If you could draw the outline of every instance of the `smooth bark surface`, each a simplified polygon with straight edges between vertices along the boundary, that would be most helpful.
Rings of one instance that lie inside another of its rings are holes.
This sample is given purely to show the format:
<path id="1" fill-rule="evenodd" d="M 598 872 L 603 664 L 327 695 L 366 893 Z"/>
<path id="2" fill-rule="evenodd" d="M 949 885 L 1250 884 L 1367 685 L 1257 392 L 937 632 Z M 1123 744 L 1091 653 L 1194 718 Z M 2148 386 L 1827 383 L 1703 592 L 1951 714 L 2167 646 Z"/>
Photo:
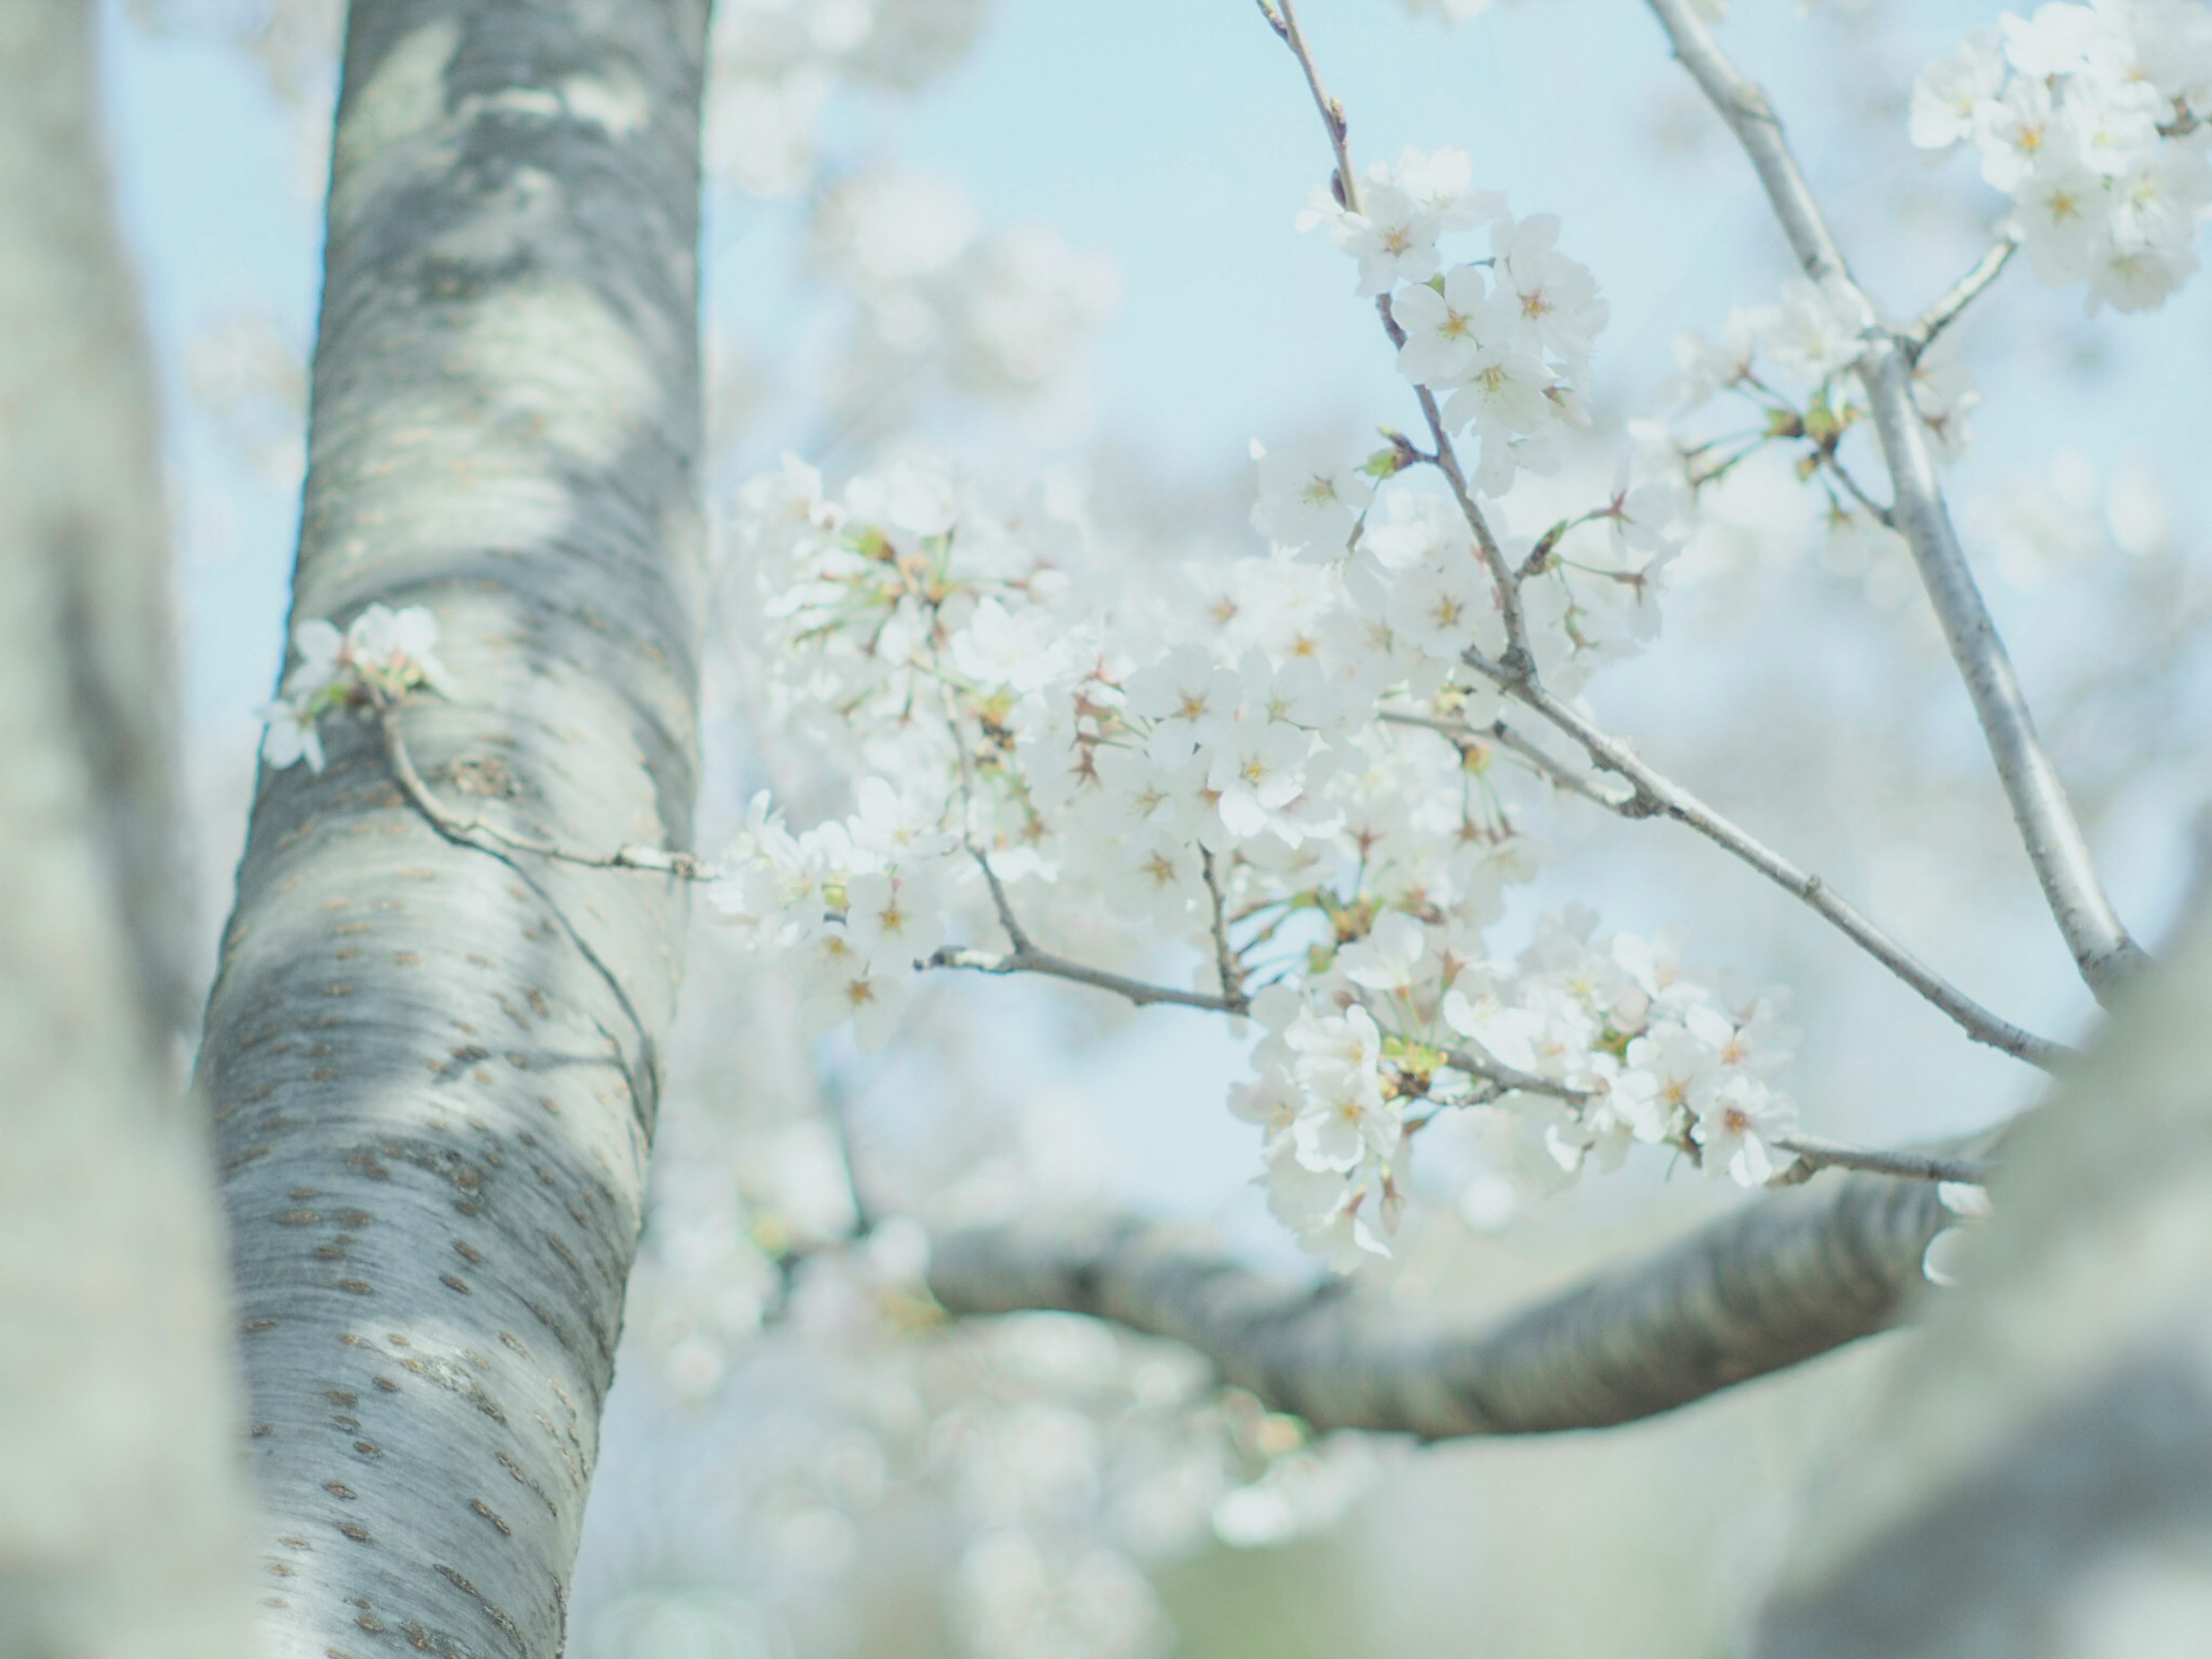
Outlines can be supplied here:
<path id="1" fill-rule="evenodd" d="M 564 1642 L 565 1599 L 620 1322 L 681 956 L 685 894 L 666 875 L 577 869 L 448 842 L 400 795 L 371 721 L 339 714 L 325 721 L 328 771 L 264 771 L 208 1020 L 201 1075 L 217 1117 L 234 1245 L 255 1472 L 270 1522 L 260 1551 L 272 1650 L 320 1659 L 381 1653 L 553 1656 Z M 439 793 L 565 846 L 688 845 L 694 794 L 702 542 L 694 471 L 699 441 L 696 252 L 704 0 L 358 0 L 349 24 L 334 156 L 295 617 L 344 624 L 370 602 L 432 608 L 453 695 L 410 702 L 403 715 L 415 763 Z"/>
<path id="2" fill-rule="evenodd" d="M 1086 1314 L 1187 1342 L 1212 1360 L 1222 1378 L 1321 1428 L 1408 1432 L 1427 1438 L 1549 1432 L 1607 1426 L 1665 1412 L 1890 1327 L 1944 1216 L 1933 1186 L 1880 1176 L 1825 1176 L 1749 1206 L 1630 1266 L 1601 1273 L 1520 1313 L 1477 1328 L 1450 1325 L 1361 1297 L 1341 1281 L 1292 1288 L 1250 1272 L 1185 1231 L 1127 1218 L 1085 1222 L 1052 1218 L 949 1235 L 933 1242 L 929 1286 L 950 1311 L 965 1316 L 1044 1309 Z"/>
<path id="3" fill-rule="evenodd" d="M 2128 990 L 2106 1033 L 2066 1088 L 2013 1139 L 1992 1188 L 1997 1216 L 1974 1240 L 1960 1289 L 1929 1297 L 1924 1334 L 1849 1460 L 1816 1496 L 1787 1586 L 1769 1612 L 1759 1652 L 1768 1659 L 2191 1659 L 2212 1649 L 2212 908 L 2201 904 L 2191 935 Z"/>
<path id="4" fill-rule="evenodd" d="M 150 381 L 134 295 L 115 237 L 98 129 L 93 8 L 79 0 L 18 0 L 0 8 L 0 1653 L 55 1659 L 231 1659 L 248 1650 L 246 1497 L 234 1458 L 238 1411 L 210 1153 L 203 1123 L 185 1108 L 174 1055 L 179 1022 L 180 886 L 176 860 L 167 554 Z"/>

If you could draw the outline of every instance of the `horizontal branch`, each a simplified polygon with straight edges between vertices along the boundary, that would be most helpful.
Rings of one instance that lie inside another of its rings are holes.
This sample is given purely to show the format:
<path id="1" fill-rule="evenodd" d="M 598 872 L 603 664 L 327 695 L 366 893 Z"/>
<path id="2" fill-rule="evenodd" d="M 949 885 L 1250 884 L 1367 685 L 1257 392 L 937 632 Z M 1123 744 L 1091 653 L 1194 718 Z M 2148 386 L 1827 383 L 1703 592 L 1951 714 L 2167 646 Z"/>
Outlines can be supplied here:
<path id="1" fill-rule="evenodd" d="M 1862 1148 L 1810 1135 L 1796 1134 L 1777 1138 L 1772 1144 L 1780 1149 L 1796 1154 L 1807 1175 L 1825 1168 L 1843 1169 L 1903 1179 L 1984 1186 L 1989 1178 L 1988 1168 L 1981 1160 L 1908 1151 Z"/>
<path id="2" fill-rule="evenodd" d="M 1608 1426 L 1667 1412 L 1749 1379 L 1796 1364 L 1892 1326 L 1919 1274 L 1926 1245 L 1950 1220 L 1933 1186 L 1868 1175 L 1834 1175 L 1762 1197 L 1632 1264 L 1601 1272 L 1500 1322 L 1474 1324 L 1419 1316 L 1335 1280 L 1296 1288 L 1250 1271 L 1187 1231 L 1130 1218 L 1083 1220 L 1055 1217 L 945 1234 L 933 1240 L 929 1287 L 956 1316 L 1054 1310 L 1084 1314 L 1188 1344 L 1211 1360 L 1221 1378 L 1322 1429 L 1407 1432 L 1426 1439 L 1551 1432 Z"/>
<path id="3" fill-rule="evenodd" d="M 1769 1184 L 1796 1185 L 1823 1168 L 1843 1169 L 1905 1179 L 1983 1184 L 1988 1175 L 1978 1161 L 1910 1151 L 1861 1147 L 1815 1136 L 1796 1134 L 1773 1138 L 1771 1145 L 1796 1155 L 1799 1164 Z M 1591 1099 L 1595 1091 L 1518 1070 L 1478 1048 L 1447 1049 L 1443 1056 L 1446 1065 L 1489 1082 L 1500 1091 L 1528 1093 L 1572 1103 Z"/>

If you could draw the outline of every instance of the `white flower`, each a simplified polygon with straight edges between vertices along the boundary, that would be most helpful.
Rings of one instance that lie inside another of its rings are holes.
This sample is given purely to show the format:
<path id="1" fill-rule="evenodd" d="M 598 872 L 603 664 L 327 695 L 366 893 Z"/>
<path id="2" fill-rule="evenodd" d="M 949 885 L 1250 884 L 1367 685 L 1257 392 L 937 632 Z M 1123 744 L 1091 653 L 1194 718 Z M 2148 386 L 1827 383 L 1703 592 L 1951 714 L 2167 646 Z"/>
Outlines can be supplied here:
<path id="1" fill-rule="evenodd" d="M 278 769 L 287 769 L 304 758 L 313 771 L 319 774 L 325 769 L 325 758 L 317 727 L 317 715 L 307 703 L 296 701 L 279 700 L 263 706 L 256 712 L 265 726 L 260 749 L 261 759 Z"/>
<path id="2" fill-rule="evenodd" d="M 883 862 L 909 864 L 949 854 L 956 845 L 956 836 L 944 827 L 945 808 L 941 799 L 933 800 L 920 788 L 899 789 L 883 777 L 871 775 L 860 780 L 854 789 L 855 812 L 848 821 L 848 834 L 856 850 Z"/>
<path id="3" fill-rule="evenodd" d="M 1491 473 L 1505 459 L 1510 440 L 1537 431 L 1553 414 L 1553 405 L 1546 395 L 1554 379 L 1538 356 L 1510 339 L 1485 343 L 1443 410 L 1448 422 L 1455 427 L 1474 423 L 1483 444 L 1482 467 L 1486 494 L 1502 494 L 1505 483 L 1492 481 Z M 1504 480 L 1510 482 L 1510 461 L 1505 463 Z"/>
<path id="4" fill-rule="evenodd" d="M 1271 1214 L 1292 1231 L 1304 1248 L 1323 1257 L 1334 1272 L 1348 1273 L 1368 1255 L 1388 1256 L 1389 1247 L 1369 1218 L 1366 1190 L 1334 1172 L 1312 1170 L 1301 1163 L 1287 1140 L 1270 1158 L 1263 1179 Z"/>
<path id="5" fill-rule="evenodd" d="M 1434 213 L 1442 229 L 1465 229 L 1482 223 L 1504 211 L 1504 197 L 1501 192 L 1474 187 L 1472 161 L 1464 149 L 1448 145 L 1431 154 L 1410 148 L 1402 151 L 1392 171 L 1394 181 L 1419 205 Z"/>
<path id="6" fill-rule="evenodd" d="M 1202 890 L 1203 868 L 1199 847 L 1186 835 L 1152 835 L 1126 836 L 1116 844 L 1116 856 L 1104 886 L 1108 905 L 1118 915 L 1145 922 L 1165 933 L 1176 933 Z"/>
<path id="7" fill-rule="evenodd" d="M 294 642 L 301 660 L 283 679 L 285 695 L 303 704 L 335 683 L 348 667 L 345 659 L 346 637 L 326 620 L 316 619 L 300 623 L 294 631 Z"/>
<path id="8" fill-rule="evenodd" d="M 1794 1110 L 1756 1079 L 1739 1074 L 1729 1077 L 1713 1091 L 1699 1109 L 1693 1130 L 1706 1170 L 1747 1187 L 1763 1185 L 1796 1160 L 1796 1155 L 1774 1146 L 1774 1139 L 1787 1136 L 1796 1127 Z"/>
<path id="9" fill-rule="evenodd" d="M 2008 13 L 2002 15 L 2005 55 L 2023 78 L 2039 82 L 2087 70 L 2097 63 L 2110 63 L 2125 55 L 2125 44 L 2114 23 L 2087 6 L 2053 2 L 2040 6 L 2031 21 Z"/>
<path id="10" fill-rule="evenodd" d="M 1325 675 L 1318 661 L 1310 656 L 1295 656 L 1278 668 L 1271 667 L 1263 655 L 1255 652 L 1249 655 L 1243 671 L 1248 700 L 1268 717 L 1313 731 L 1337 731 L 1346 727 L 1355 710 L 1341 688 Z"/>
<path id="11" fill-rule="evenodd" d="M 1218 794 L 1217 809 L 1224 827 L 1236 837 L 1249 838 L 1273 826 L 1279 810 L 1290 805 L 1304 789 L 1304 765 L 1313 742 L 1305 732 L 1262 716 L 1239 716 L 1212 749 L 1206 785 Z"/>
<path id="12" fill-rule="evenodd" d="M 1386 1159 L 1395 1152 L 1403 1131 L 1395 1101 L 1383 1098 L 1375 1076 L 1346 1068 L 1328 1068 L 1304 1083 L 1305 1097 L 1291 1125 L 1291 1139 L 1298 1161 L 1310 1170 L 1351 1172 L 1368 1156 Z"/>
<path id="13" fill-rule="evenodd" d="M 960 493 L 952 480 L 936 466 L 901 460 L 878 474 L 855 479 L 847 490 L 847 503 L 852 520 L 905 532 L 922 539 L 947 534 L 961 518 Z"/>
<path id="14" fill-rule="evenodd" d="M 1310 556 L 1325 561 L 1342 557 L 1358 518 L 1373 497 L 1374 483 L 1356 459 L 1349 459 L 1331 444 L 1310 440 L 1269 450 L 1255 440 L 1250 447 L 1258 465 L 1258 490 L 1250 520 L 1261 534 L 1286 553 L 1310 549 Z"/>
<path id="15" fill-rule="evenodd" d="M 850 945 L 872 971 L 888 976 L 908 971 L 928 957 L 944 940 L 942 910 L 928 884 L 908 877 L 875 872 L 854 875 L 846 882 L 844 928 Z"/>
<path id="16" fill-rule="evenodd" d="M 853 1022 L 856 1041 L 865 1051 L 882 1048 L 895 1030 L 911 988 L 911 968 L 886 972 L 872 966 L 842 924 L 831 923 L 805 946 L 799 960 L 800 1018 L 811 1030 L 826 1032 L 848 1018 Z"/>
<path id="17" fill-rule="evenodd" d="M 2059 112 L 2059 128 L 2082 161 L 2100 173 L 2110 175 L 2124 173 L 2148 157 L 2160 145 L 2159 124 L 2172 115 L 2172 106 L 2148 81 L 2130 80 L 2093 88 L 2079 82 Z"/>
<path id="18" fill-rule="evenodd" d="M 385 681 L 390 689 L 403 690 L 419 681 L 442 690 L 450 689 L 450 682 L 434 653 L 439 630 L 435 615 L 425 607 L 411 606 L 395 613 L 380 605 L 372 604 L 356 617 L 346 631 L 344 658 L 357 672 Z"/>
<path id="19" fill-rule="evenodd" d="M 1654 1024 L 1628 1044 L 1622 1087 L 1627 1095 L 1647 1103 L 1657 1128 L 1645 1139 L 1657 1139 L 1677 1119 L 1705 1106 L 1724 1079 L 1718 1038 L 1724 1040 L 1729 1028 L 1721 1020 L 1717 1032 L 1668 1020 Z M 1710 1009 L 1689 1011 L 1711 1018 Z"/>
<path id="20" fill-rule="evenodd" d="M 1958 53 L 1928 64 L 1915 81 L 1911 108 L 1910 137 L 1916 148 L 1941 150 L 1974 136 L 1978 106 L 1996 97 L 2006 72 L 1996 32 L 1983 29 L 1969 36 Z"/>
<path id="21" fill-rule="evenodd" d="M 1981 150 L 1983 177 L 1994 188 L 2010 193 L 2026 179 L 2058 130 L 2049 85 L 2040 80 L 2015 76 L 1998 98 L 1983 103 L 1977 108 L 1977 138 Z"/>
<path id="22" fill-rule="evenodd" d="M 1164 659 L 1132 673 L 1124 688 L 1130 711 L 1155 722 L 1146 749 L 1153 762 L 1166 766 L 1189 755 L 1194 746 L 1218 742 L 1234 720 L 1243 696 L 1242 681 L 1233 671 L 1219 665 L 1204 645 L 1180 645 Z"/>
<path id="23" fill-rule="evenodd" d="M 1504 1066 L 1533 1074 L 1540 1065 L 1538 1045 L 1543 1036 L 1541 1018 L 1527 1009 L 1505 1006 L 1493 995 L 1455 988 L 1446 994 L 1440 1009 L 1448 1025 L 1478 1045 L 1481 1052 Z"/>
<path id="24" fill-rule="evenodd" d="M 1536 350 L 1551 352 L 1579 374 L 1585 372 L 1593 342 L 1609 318 L 1609 307 L 1599 295 L 1594 277 L 1585 267 L 1556 251 L 1560 222 L 1555 215 L 1540 214 L 1517 222 L 1503 216 L 1492 224 L 1491 234 L 1499 284 L 1526 343 Z"/>
<path id="25" fill-rule="evenodd" d="M 2033 268 L 2042 280 L 2057 285 L 2085 279 L 2108 234 L 2110 201 L 2104 177 L 2080 160 L 2070 143 L 2058 147 L 2019 182 L 2014 212 L 2005 222 L 2021 240 Z"/>
<path id="26" fill-rule="evenodd" d="M 1285 1030 L 1284 1041 L 1299 1057 L 1302 1079 L 1320 1074 L 1318 1068 L 1340 1068 L 1367 1075 L 1373 1075 L 1380 1060 L 1381 1038 L 1378 1028 L 1365 1010 L 1356 1006 L 1341 1015 L 1322 1015 L 1304 1007 Z"/>
<path id="27" fill-rule="evenodd" d="M 1436 560 L 1474 556 L 1474 544 L 1455 503 L 1441 495 L 1413 493 L 1400 488 L 1385 498 L 1379 515 L 1371 516 L 1361 537 L 1362 552 L 1389 571 L 1401 570 Z"/>
<path id="28" fill-rule="evenodd" d="M 985 686 L 1006 686 L 1020 694 L 1036 690 L 1066 672 L 1066 638 L 1050 615 L 1032 608 L 1017 618 L 994 596 L 978 604 L 967 626 L 954 636 L 950 645 L 954 665 L 961 673 Z"/>
<path id="29" fill-rule="evenodd" d="M 1476 626 L 1497 614 L 1489 578 L 1470 548 L 1449 553 L 1443 558 L 1399 573 L 1391 582 L 1385 615 L 1392 629 L 1403 640 L 1432 659 L 1455 660 L 1477 641 Z"/>
<path id="30" fill-rule="evenodd" d="M 1440 288 L 1429 283 L 1410 286 L 1395 296 L 1392 313 L 1407 337 L 1398 353 L 1398 368 L 1410 382 L 1446 391 L 1460 385 L 1474 368 L 1485 339 L 1502 343 L 1510 332 L 1510 314 L 1502 300 L 1493 296 L 1480 267 L 1462 264 L 1444 275 Z"/>
<path id="31" fill-rule="evenodd" d="M 1401 911 L 1389 911 L 1377 920 L 1369 934 L 1340 951 L 1336 964 L 1352 982 L 1368 989 L 1391 994 L 1410 993 L 1418 981 L 1418 968 L 1426 951 L 1426 929 L 1418 919 Z"/>
<path id="32" fill-rule="evenodd" d="M 1365 298 L 1387 293 L 1401 282 L 1424 282 L 1440 268 L 1435 240 L 1441 228 L 1440 214 L 1388 179 L 1387 168 L 1371 168 L 1360 192 L 1360 211 L 1340 214 L 1330 228 L 1335 245 L 1357 260 L 1358 266 L 1358 294 Z"/>
<path id="33" fill-rule="evenodd" d="M 1815 384 L 1856 360 L 1861 351 L 1862 321 L 1856 306 L 1838 278 L 1817 284 L 1802 276 L 1793 276 L 1784 283 L 1782 305 L 1774 320 L 1768 340 L 1777 361 L 1788 371 Z"/>

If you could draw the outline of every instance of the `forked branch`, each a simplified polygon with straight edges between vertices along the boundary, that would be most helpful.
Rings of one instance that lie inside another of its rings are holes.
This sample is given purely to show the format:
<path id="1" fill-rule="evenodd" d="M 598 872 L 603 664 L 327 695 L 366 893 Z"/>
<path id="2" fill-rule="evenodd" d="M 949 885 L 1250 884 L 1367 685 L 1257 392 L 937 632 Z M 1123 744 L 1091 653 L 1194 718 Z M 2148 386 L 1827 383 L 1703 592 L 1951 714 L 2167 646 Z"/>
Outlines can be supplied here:
<path id="1" fill-rule="evenodd" d="M 1941 308 L 1923 331 L 1892 331 L 1855 280 L 1764 93 L 1729 60 L 1690 0 L 1647 0 L 1681 62 L 1730 128 L 1754 167 L 1795 257 L 1807 276 L 1850 304 L 1859 315 L 1865 345 L 1858 365 L 1892 486 L 1893 525 L 1907 543 L 1976 711 L 2024 845 L 2050 908 L 2086 982 L 2101 1001 L 2148 961 L 2114 912 L 2098 876 L 2084 836 L 2037 731 L 2012 665 L 1957 538 L 1911 390 L 1916 353 L 1948 319 Z M 1960 286 L 1952 316 L 2002 269 L 2004 258 L 1995 252 Z"/>
<path id="2" fill-rule="evenodd" d="M 1581 746 L 1595 766 L 1628 782 L 1631 793 L 1620 799 L 1583 792 L 1624 817 L 1666 817 L 1685 824 L 1802 901 L 1960 1026 L 1971 1037 L 2047 1072 L 2069 1055 L 2070 1049 L 2002 1019 L 1942 978 L 1830 889 L 1821 878 L 1799 867 L 1637 757 L 1626 744 L 1607 733 L 1534 680 L 1510 681 L 1500 665 L 1476 653 L 1468 653 L 1469 666 L 1497 681 L 1512 696 Z"/>

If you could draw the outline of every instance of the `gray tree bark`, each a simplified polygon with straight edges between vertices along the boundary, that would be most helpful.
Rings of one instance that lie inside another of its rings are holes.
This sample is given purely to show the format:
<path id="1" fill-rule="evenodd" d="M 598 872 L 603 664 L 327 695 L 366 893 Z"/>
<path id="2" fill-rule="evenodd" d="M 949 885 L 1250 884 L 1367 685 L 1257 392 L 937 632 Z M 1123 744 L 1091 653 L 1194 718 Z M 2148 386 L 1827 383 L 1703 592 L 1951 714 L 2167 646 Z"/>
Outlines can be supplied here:
<path id="1" fill-rule="evenodd" d="M 1997 1206 L 1958 1291 L 1929 1297 L 1924 1333 L 1850 1458 L 1819 1493 L 1784 1588 L 1768 1611 L 1758 1651 L 1769 1659 L 2185 1659 L 2212 1650 L 2212 904 L 2201 904 L 2189 935 L 2123 993 L 2111 1025 L 2059 1097 L 2014 1136 L 1991 1187 Z"/>
<path id="2" fill-rule="evenodd" d="M 1947 1221 L 1933 1186 L 1875 1175 L 1829 1175 L 1750 1205 L 1636 1262 L 1595 1274 L 1502 1321 L 1473 1328 L 1378 1304 L 1337 1280 L 1303 1288 L 1276 1284 L 1241 1267 L 1186 1231 L 1127 1218 L 1087 1221 L 1042 1217 L 1016 1225 L 954 1233 L 933 1242 L 929 1286 L 948 1311 L 966 1316 L 1041 1309 L 1082 1313 L 1188 1343 L 1212 1360 L 1222 1378 L 1321 1428 L 1411 1433 L 1426 1438 L 1551 1432 L 1607 1426 L 1665 1412 L 1891 1327 L 1920 1272 L 1925 1246 Z"/>
<path id="3" fill-rule="evenodd" d="M 55 1659 L 227 1659 L 248 1650 L 246 1497 L 234 1453 L 238 1413 L 208 1137 L 179 1088 L 180 885 L 172 837 L 174 803 L 167 553 L 152 392 L 134 295 L 115 237 L 99 131 L 92 8 L 82 0 L 21 0 L 0 9 L 0 1653 Z"/>
<path id="4" fill-rule="evenodd" d="M 270 1518 L 261 1551 L 271 1651 L 325 1659 L 381 1653 L 553 1656 L 564 1642 L 565 1596 L 611 1370 L 680 963 L 686 896 L 667 876 L 585 870 L 450 842 L 402 799 L 369 721 L 332 716 L 328 771 L 264 771 L 207 1021 L 200 1075 L 216 1117 L 234 1245 L 255 1475 Z M 346 623 L 369 602 L 431 607 L 455 690 L 404 710 L 407 744 L 433 790 L 567 848 L 689 844 L 695 789 L 697 661 L 702 580 L 696 252 L 704 0 L 356 0 L 349 25 L 335 141 L 295 617 Z"/>

